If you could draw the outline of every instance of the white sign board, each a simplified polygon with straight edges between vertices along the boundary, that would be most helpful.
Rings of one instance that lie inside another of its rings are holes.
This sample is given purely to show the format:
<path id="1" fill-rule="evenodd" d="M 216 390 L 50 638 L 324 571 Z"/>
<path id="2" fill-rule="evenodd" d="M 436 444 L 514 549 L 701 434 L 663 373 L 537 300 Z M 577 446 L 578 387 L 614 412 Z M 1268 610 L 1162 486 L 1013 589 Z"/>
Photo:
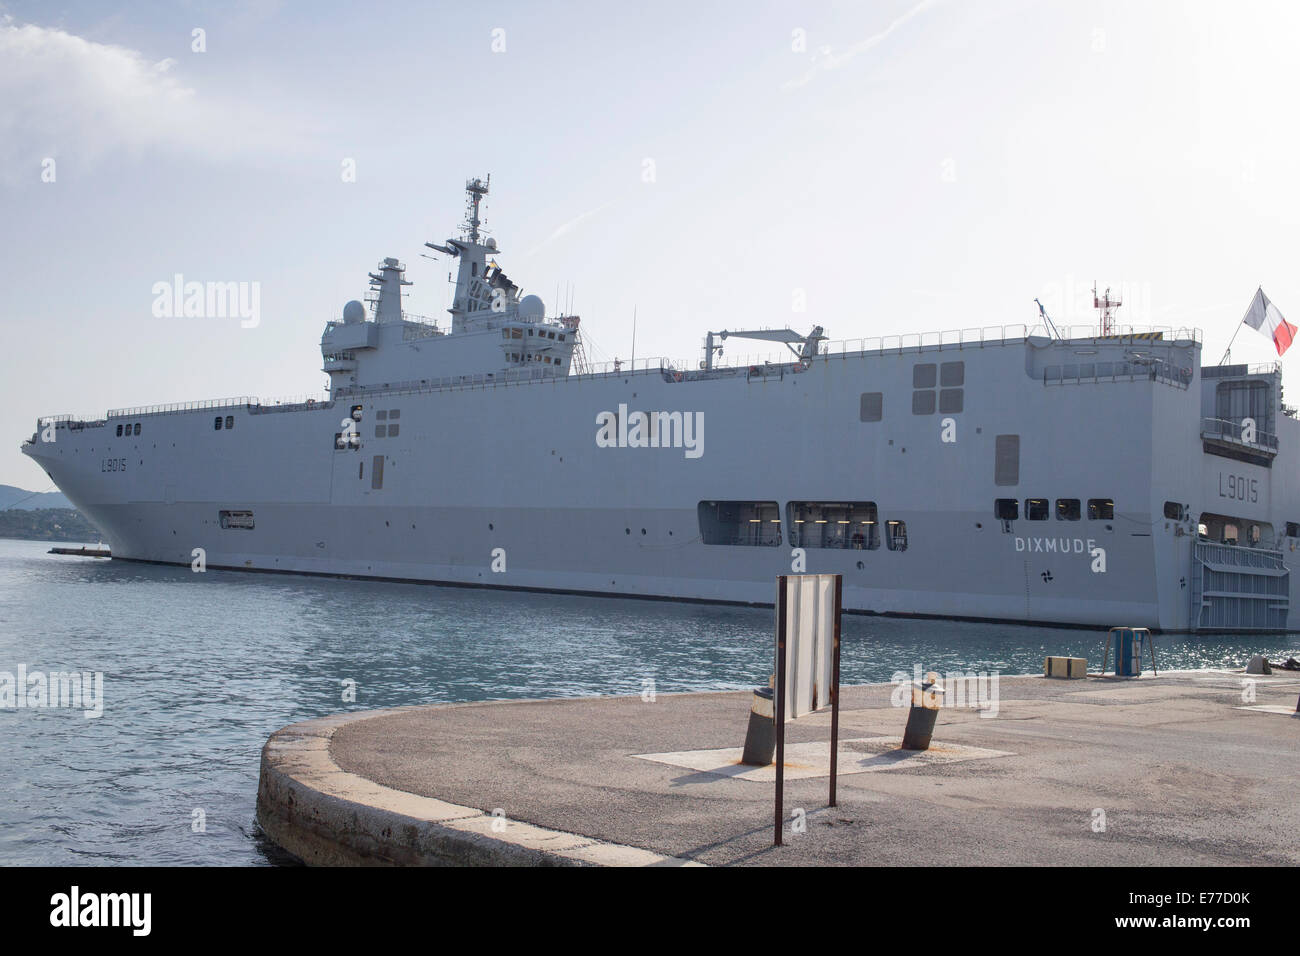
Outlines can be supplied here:
<path id="1" fill-rule="evenodd" d="M 784 576 L 786 623 L 786 677 L 785 696 L 787 721 L 830 706 L 830 691 L 833 679 L 833 644 L 836 619 L 835 592 L 836 574 L 811 574 Z M 778 592 L 777 615 L 781 605 Z M 777 579 L 779 592 L 782 579 Z"/>

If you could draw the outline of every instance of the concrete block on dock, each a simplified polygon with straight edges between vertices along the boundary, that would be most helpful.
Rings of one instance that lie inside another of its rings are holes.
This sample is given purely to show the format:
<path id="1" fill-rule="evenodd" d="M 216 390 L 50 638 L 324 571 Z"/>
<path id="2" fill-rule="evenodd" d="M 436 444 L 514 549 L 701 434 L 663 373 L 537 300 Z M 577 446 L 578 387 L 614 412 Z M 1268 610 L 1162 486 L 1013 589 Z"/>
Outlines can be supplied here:
<path id="1" fill-rule="evenodd" d="M 1074 679 L 1086 677 L 1086 658 L 1080 658 L 1053 656 L 1045 657 L 1044 676 L 1051 678 L 1067 678 Z"/>
<path id="2" fill-rule="evenodd" d="M 1256 655 L 1251 658 L 1246 667 L 1245 672 L 1252 675 L 1271 675 L 1272 669 L 1268 660 L 1262 655 Z"/>

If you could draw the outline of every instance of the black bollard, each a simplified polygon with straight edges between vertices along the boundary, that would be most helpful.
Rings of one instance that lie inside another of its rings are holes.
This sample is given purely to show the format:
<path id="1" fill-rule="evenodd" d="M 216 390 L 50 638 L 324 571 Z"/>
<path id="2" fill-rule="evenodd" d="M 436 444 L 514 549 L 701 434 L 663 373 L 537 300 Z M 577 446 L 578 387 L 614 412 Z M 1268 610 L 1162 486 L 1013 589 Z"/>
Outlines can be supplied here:
<path id="1" fill-rule="evenodd" d="M 913 686 L 911 706 L 901 745 L 901 749 L 923 751 L 929 748 L 941 701 L 942 688 L 933 686 L 937 683 L 938 675 L 930 672 L 922 683 Z"/>
<path id="2" fill-rule="evenodd" d="M 768 687 L 754 690 L 745 743 L 741 761 L 742 765 L 765 766 L 772 764 L 776 745 L 776 731 L 773 710 L 773 690 Z"/>

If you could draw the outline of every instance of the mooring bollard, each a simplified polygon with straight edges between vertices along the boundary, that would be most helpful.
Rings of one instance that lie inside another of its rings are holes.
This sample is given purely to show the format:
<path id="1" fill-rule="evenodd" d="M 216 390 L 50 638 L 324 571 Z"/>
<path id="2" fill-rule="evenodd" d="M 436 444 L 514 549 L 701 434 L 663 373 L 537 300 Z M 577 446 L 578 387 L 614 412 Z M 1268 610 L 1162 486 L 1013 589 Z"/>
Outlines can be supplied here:
<path id="1" fill-rule="evenodd" d="M 902 749 L 925 751 L 929 748 L 941 701 L 943 690 L 938 684 L 938 675 L 931 671 L 922 682 L 913 685 L 911 705 L 901 745 Z"/>
<path id="2" fill-rule="evenodd" d="M 742 765 L 765 766 L 772 764 L 776 745 L 776 731 L 773 706 L 774 692 L 772 688 L 760 688 L 754 690 L 745 743 L 741 761 Z"/>

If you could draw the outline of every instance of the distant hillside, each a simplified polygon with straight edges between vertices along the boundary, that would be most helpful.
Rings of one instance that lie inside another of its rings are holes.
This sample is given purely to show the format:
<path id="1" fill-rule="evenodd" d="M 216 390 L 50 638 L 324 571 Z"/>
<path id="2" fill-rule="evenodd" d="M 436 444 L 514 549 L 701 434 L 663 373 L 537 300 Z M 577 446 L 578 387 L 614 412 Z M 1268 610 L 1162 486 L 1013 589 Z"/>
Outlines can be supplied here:
<path id="1" fill-rule="evenodd" d="M 0 512 L 0 537 L 91 544 L 99 542 L 102 538 L 102 533 L 77 511 L 69 508 L 50 508 L 35 510 L 13 508 Z"/>
<path id="2" fill-rule="evenodd" d="M 44 492 L 38 493 L 8 485 L 0 485 L 0 509 L 14 508 L 26 510 L 49 509 L 71 509 L 72 505 L 61 492 Z"/>

